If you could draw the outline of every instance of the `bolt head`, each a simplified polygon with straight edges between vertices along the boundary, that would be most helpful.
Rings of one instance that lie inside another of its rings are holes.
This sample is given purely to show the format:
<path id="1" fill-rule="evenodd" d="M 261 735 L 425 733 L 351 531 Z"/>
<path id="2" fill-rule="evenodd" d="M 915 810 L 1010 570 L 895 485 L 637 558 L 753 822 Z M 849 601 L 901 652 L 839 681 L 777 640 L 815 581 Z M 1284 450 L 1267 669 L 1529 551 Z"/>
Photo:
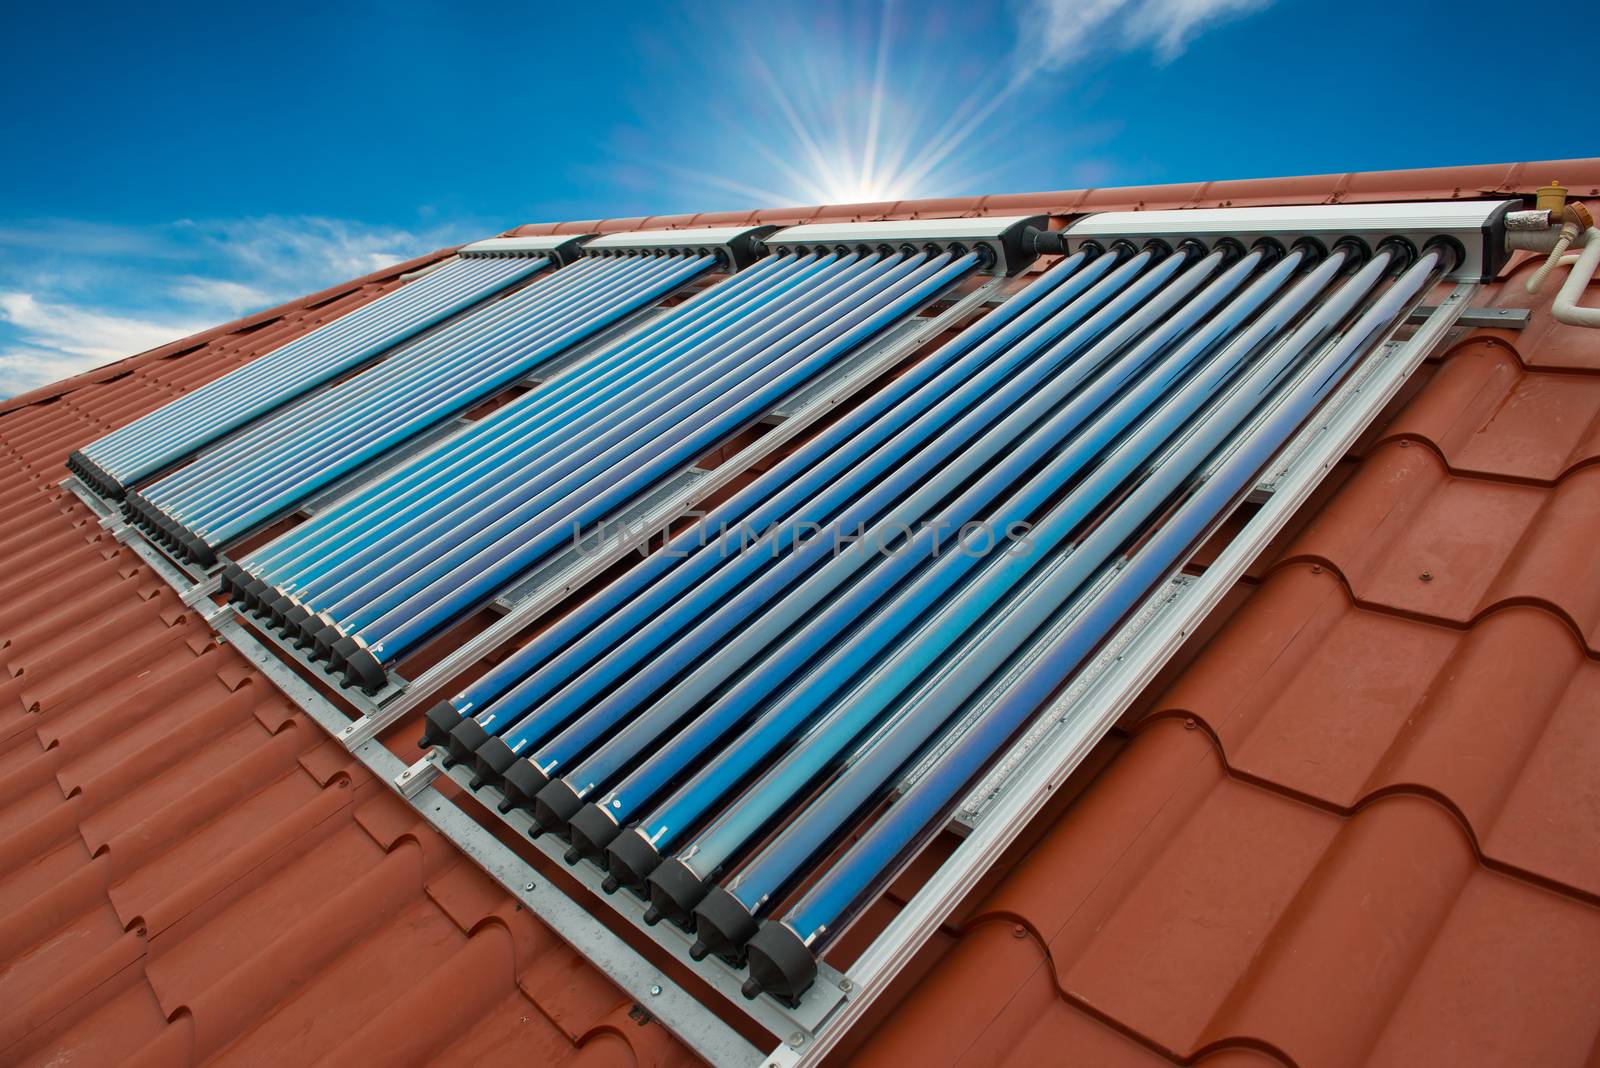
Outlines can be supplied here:
<path id="1" fill-rule="evenodd" d="M 535 884 L 531 882 L 524 884 L 524 892 L 530 892 L 534 890 Z"/>
<path id="2" fill-rule="evenodd" d="M 662 987 L 658 985 L 652 985 L 650 989 L 651 996 L 659 996 L 662 992 Z"/>

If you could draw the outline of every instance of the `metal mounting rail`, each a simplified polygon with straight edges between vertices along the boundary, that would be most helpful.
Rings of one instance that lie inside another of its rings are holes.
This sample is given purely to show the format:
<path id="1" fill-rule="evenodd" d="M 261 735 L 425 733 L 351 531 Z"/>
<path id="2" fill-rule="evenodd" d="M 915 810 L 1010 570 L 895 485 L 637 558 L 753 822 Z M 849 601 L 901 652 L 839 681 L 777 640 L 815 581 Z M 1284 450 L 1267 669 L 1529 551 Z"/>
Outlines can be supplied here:
<path id="1" fill-rule="evenodd" d="M 446 772 L 432 754 L 395 779 L 396 784 L 409 782 L 401 794 L 419 806 L 436 793 L 430 785 L 414 786 L 418 781 L 435 781 L 442 773 L 475 798 L 488 814 L 511 828 L 521 841 L 527 841 L 565 871 L 645 937 L 663 949 L 674 960 L 727 1000 L 730 1009 L 747 1017 L 792 1048 L 802 1048 L 813 1040 L 839 1005 L 849 996 L 851 984 L 826 964 L 820 970 L 816 984 L 797 1007 L 790 1008 L 769 995 L 747 1001 L 739 991 L 746 975 L 713 955 L 701 961 L 692 961 L 687 952 L 695 937 L 668 921 L 649 926 L 642 919 L 648 903 L 626 890 L 605 896 L 599 886 L 606 873 L 590 861 L 568 866 L 561 857 L 567 845 L 548 834 L 534 840 L 527 835 L 534 822 L 528 814 L 519 810 L 501 814 L 498 807 L 503 795 L 491 785 L 472 790 L 472 771 L 460 766 Z M 456 829 L 463 837 L 452 836 L 458 844 L 468 843 L 470 855 L 480 842 L 500 841 L 488 828 L 463 815 Z M 418 771 L 423 763 L 432 767 L 431 774 Z M 752 1050 L 748 1064 L 753 1062 L 758 1051 Z"/>
<path id="2" fill-rule="evenodd" d="M 68 476 L 58 484 L 73 493 L 96 515 L 100 526 L 118 541 L 127 546 L 147 564 L 157 575 L 177 592 L 183 604 L 200 610 L 203 617 L 210 622 L 224 611 L 224 607 L 210 602 L 209 598 L 218 588 L 218 568 L 199 576 L 169 557 L 107 507 L 105 502 L 74 476 Z"/>
<path id="3" fill-rule="evenodd" d="M 958 810 L 971 829 L 949 857 L 842 976 L 851 993 L 814 1039 L 798 1047 L 780 1043 L 763 1062 L 769 1068 L 818 1064 L 887 989 L 942 922 L 952 912 L 1205 618 L 1467 309 L 1477 284 L 1459 283 L 1407 339 L 1380 344 L 1351 374 L 1358 384 L 1345 394 L 1335 394 L 1267 468 L 1276 474 L 1271 495 L 1200 576 L 1183 576 L 1180 569 L 1150 595 L 1075 680 L 1042 710 Z"/>
<path id="4" fill-rule="evenodd" d="M 799 410 L 713 470 L 655 505 L 638 520 L 643 530 L 658 530 L 793 438 L 922 345 L 988 302 L 1009 279 L 990 277 L 935 316 L 906 319 L 865 347 L 849 373 L 833 382 L 825 392 L 810 398 Z M 571 593 L 637 547 L 632 541 L 623 540 L 581 555 L 571 565 L 490 625 L 411 681 L 398 696 L 338 731 L 340 741 L 352 748 L 367 741 L 432 698 L 439 687 L 551 609 Z"/>
<path id="5" fill-rule="evenodd" d="M 423 819 L 451 841 L 560 937 L 700 1057 L 717 1066 L 746 1066 L 758 1063 L 760 1050 L 578 903 L 439 791 L 423 787 L 404 797 Z M 212 624 L 220 636 L 255 664 L 271 682 L 326 731 L 335 735 L 347 720 L 344 714 L 290 667 L 274 658 L 252 633 L 229 615 Z M 401 760 L 375 739 L 352 748 L 352 755 L 386 784 L 392 784 L 405 768 Z"/>

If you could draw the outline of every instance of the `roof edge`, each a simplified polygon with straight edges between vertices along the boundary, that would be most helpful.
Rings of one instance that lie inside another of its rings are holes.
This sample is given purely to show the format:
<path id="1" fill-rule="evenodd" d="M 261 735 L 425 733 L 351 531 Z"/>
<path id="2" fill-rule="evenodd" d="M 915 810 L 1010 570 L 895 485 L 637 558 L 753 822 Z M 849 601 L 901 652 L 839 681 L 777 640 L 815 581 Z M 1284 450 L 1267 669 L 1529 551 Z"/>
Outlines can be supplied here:
<path id="1" fill-rule="evenodd" d="M 618 232 L 726 225 L 790 225 L 826 221 L 842 222 L 1012 214 L 1068 215 L 1094 211 L 1278 205 L 1300 203 L 1347 203 L 1397 199 L 1432 200 L 1529 193 L 1557 177 L 1578 196 L 1600 196 L 1600 157 L 1569 159 L 1140 186 L 1114 187 L 836 205 L 825 205 L 527 224 L 506 231 L 504 236 Z"/>

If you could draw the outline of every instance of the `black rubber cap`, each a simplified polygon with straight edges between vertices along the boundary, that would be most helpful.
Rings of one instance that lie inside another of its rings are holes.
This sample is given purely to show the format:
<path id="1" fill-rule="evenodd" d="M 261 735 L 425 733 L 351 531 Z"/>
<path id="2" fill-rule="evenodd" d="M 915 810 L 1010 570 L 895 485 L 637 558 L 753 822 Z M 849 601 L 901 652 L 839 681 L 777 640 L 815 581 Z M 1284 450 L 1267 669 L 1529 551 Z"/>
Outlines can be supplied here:
<path id="1" fill-rule="evenodd" d="M 743 966 L 747 943 L 759 931 L 759 923 L 746 907 L 724 888 L 714 885 L 694 910 L 696 945 L 736 966 Z"/>
<path id="2" fill-rule="evenodd" d="M 445 744 L 450 732 L 461 720 L 460 714 L 449 701 L 440 701 L 425 712 L 423 717 L 424 733 L 418 744 L 419 748 L 426 749 Z"/>
<path id="3" fill-rule="evenodd" d="M 598 804 L 586 804 L 569 819 L 568 837 L 579 856 L 605 866 L 605 849 L 622 829 L 607 810 Z"/>
<path id="4" fill-rule="evenodd" d="M 535 821 L 547 831 L 556 833 L 565 839 L 568 835 L 570 821 L 583 805 L 582 799 L 564 780 L 556 779 L 540 790 L 535 799 L 533 814 Z"/>
<path id="5" fill-rule="evenodd" d="M 664 918 L 687 930 L 695 930 L 694 908 L 706 897 L 706 887 L 701 878 L 676 858 L 670 858 L 659 863 L 646 879 L 647 892 L 653 908 Z"/>
<path id="6" fill-rule="evenodd" d="M 747 949 L 750 978 L 741 989 L 746 998 L 754 998 L 764 991 L 791 1006 L 797 1005 L 800 998 L 813 984 L 818 972 L 816 958 L 796 933 L 785 924 L 768 920 L 748 943 Z"/>
<path id="7" fill-rule="evenodd" d="M 486 782 L 494 784 L 498 788 L 502 786 L 507 773 L 517 761 L 516 755 L 504 741 L 498 738 L 490 738 L 476 750 L 473 758 L 475 762 L 478 776 Z M 509 812 L 512 806 L 503 802 L 501 811 Z"/>
<path id="8" fill-rule="evenodd" d="M 272 593 L 273 589 L 264 580 L 257 578 L 249 581 L 241 591 L 241 599 L 246 611 L 253 615 L 260 615 L 263 600 Z"/>
<path id="9" fill-rule="evenodd" d="M 314 638 L 312 655 L 315 659 L 326 660 L 331 656 L 334 646 L 343 639 L 343 635 L 332 625 L 323 625 L 317 632 Z"/>
<path id="10" fill-rule="evenodd" d="M 358 685 L 367 695 L 374 695 L 383 690 L 388 683 L 387 674 L 375 655 L 365 649 L 358 649 L 347 657 L 343 666 L 343 671 L 346 685 Z"/>
<path id="11" fill-rule="evenodd" d="M 301 638 L 301 627 L 305 620 L 310 617 L 310 611 L 304 605 L 295 605 L 286 613 L 280 628 L 285 634 L 285 636 L 298 642 Z"/>
<path id="12" fill-rule="evenodd" d="M 299 631 L 295 644 L 297 648 L 308 650 L 314 650 L 317 637 L 320 632 L 327 624 L 323 619 L 314 614 L 310 614 L 300 623 Z"/>
<path id="13" fill-rule="evenodd" d="M 517 760 L 506 772 L 501 786 L 501 790 L 509 807 L 505 810 L 520 809 L 531 811 L 534 797 L 549 783 L 548 777 L 526 760 Z M 535 829 L 542 830 L 536 822 Z"/>
<path id="14" fill-rule="evenodd" d="M 75 451 L 69 455 L 67 466 L 102 496 L 113 500 L 122 499 L 126 493 L 125 488 L 103 468 L 90 459 L 80 451 Z"/>
<path id="15" fill-rule="evenodd" d="M 448 749 L 445 765 L 449 766 L 472 759 L 478 748 L 488 740 L 490 736 L 474 718 L 460 718 L 450 732 L 446 745 Z"/>
<path id="16" fill-rule="evenodd" d="M 362 648 L 353 636 L 342 636 L 331 644 L 326 660 L 331 671 L 341 670 Z"/>
<path id="17" fill-rule="evenodd" d="M 207 568 L 214 566 L 217 562 L 217 555 L 215 549 L 204 541 L 199 535 L 183 528 L 179 528 L 179 537 L 190 559 L 201 566 Z"/>
<path id="18" fill-rule="evenodd" d="M 648 897 L 647 878 L 661 863 L 661 857 L 656 849 L 641 832 L 636 830 L 619 834 L 606 849 L 606 866 L 611 878 L 616 879 L 620 887 L 625 887 L 641 897 Z"/>
<path id="19" fill-rule="evenodd" d="M 177 534 L 177 528 L 173 521 L 161 513 L 152 511 L 149 517 L 157 533 L 159 540 L 170 548 L 177 548 L 181 547 Z"/>
<path id="20" fill-rule="evenodd" d="M 230 598 L 234 597 L 238 588 L 246 578 L 246 573 L 238 564 L 228 563 L 222 570 L 219 576 L 219 591 Z"/>
<path id="21" fill-rule="evenodd" d="M 287 615 L 295 606 L 286 594 L 279 593 L 265 601 L 264 607 L 266 615 L 274 627 L 282 629 L 286 626 Z"/>
<path id="22" fill-rule="evenodd" d="M 68 469 L 103 497 L 117 498 L 123 495 L 121 487 L 102 468 L 87 457 L 80 451 L 73 451 L 69 455 L 66 465 Z"/>

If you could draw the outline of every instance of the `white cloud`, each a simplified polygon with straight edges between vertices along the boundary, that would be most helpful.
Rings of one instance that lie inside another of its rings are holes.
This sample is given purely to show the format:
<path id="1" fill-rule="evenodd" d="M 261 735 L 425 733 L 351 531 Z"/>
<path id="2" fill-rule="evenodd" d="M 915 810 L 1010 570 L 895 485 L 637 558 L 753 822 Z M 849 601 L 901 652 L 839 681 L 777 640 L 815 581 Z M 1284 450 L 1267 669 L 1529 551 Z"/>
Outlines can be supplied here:
<path id="1" fill-rule="evenodd" d="M 1058 69 L 1096 53 L 1121 52 L 1150 48 L 1161 62 L 1169 62 L 1183 53 L 1194 38 L 1217 23 L 1267 7 L 1273 0 L 1027 0 L 1022 13 L 1022 43 L 1026 73 Z"/>
<path id="2" fill-rule="evenodd" d="M 58 219 L 0 223 L 0 397 L 22 392 L 404 260 L 478 234 L 440 227 L 420 232 L 315 216 L 271 216 L 228 220 L 181 220 L 164 225 L 124 226 Z"/>
<path id="3" fill-rule="evenodd" d="M 176 226 L 197 238 L 252 284 L 280 296 L 297 295 L 347 278 L 363 275 L 449 243 L 439 235 L 419 235 L 403 229 L 388 227 L 372 227 L 342 220 L 311 216 L 273 217 L 211 221 L 184 220 Z"/>
<path id="4" fill-rule="evenodd" d="M 176 298 L 199 306 L 225 309 L 234 316 L 268 307 L 274 303 L 273 296 L 257 286 L 223 279 L 190 276 L 177 279 L 171 291 Z"/>
<path id="5" fill-rule="evenodd" d="M 43 302 L 26 292 L 0 291 L 0 320 L 16 328 L 17 341 L 0 351 L 0 395 L 15 394 L 194 333 L 208 325 L 203 320 L 147 319 L 124 316 L 74 305 Z"/>

